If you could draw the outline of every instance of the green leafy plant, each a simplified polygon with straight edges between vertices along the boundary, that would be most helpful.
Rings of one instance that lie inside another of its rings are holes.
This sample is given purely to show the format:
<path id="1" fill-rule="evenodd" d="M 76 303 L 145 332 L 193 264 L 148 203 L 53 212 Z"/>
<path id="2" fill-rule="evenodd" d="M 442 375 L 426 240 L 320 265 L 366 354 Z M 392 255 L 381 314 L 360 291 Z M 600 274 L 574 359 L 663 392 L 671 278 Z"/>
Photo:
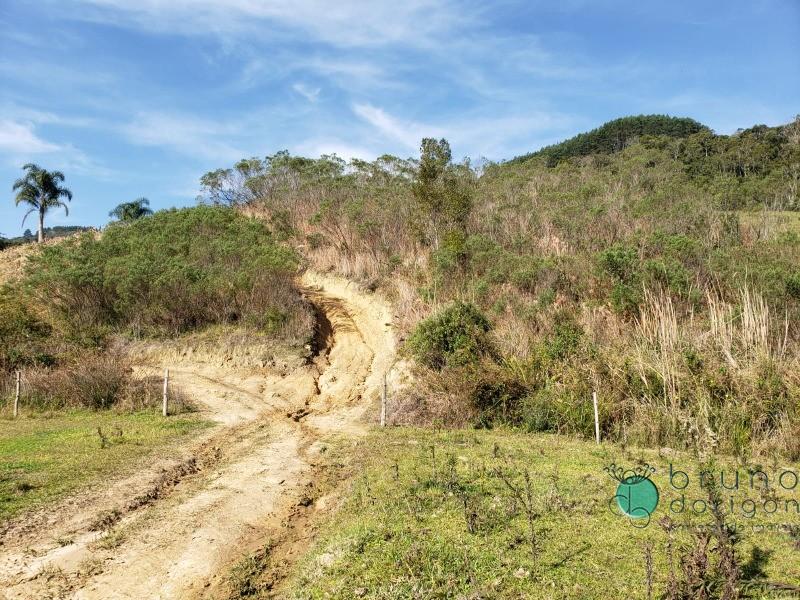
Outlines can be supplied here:
<path id="1" fill-rule="evenodd" d="M 111 227 L 99 240 L 88 234 L 59 245 L 45 248 L 41 254 L 31 259 L 27 283 L 35 298 L 51 311 L 67 329 L 102 332 L 108 328 L 155 334 L 180 332 L 211 323 L 245 322 L 279 331 L 302 319 L 306 310 L 294 290 L 291 277 L 297 265 L 297 257 L 291 250 L 277 244 L 263 224 L 223 207 L 200 206 L 196 208 L 158 212 L 150 218 L 131 221 L 128 227 Z"/>
<path id="2" fill-rule="evenodd" d="M 17 180 L 13 185 L 13 191 L 17 192 L 14 199 L 16 204 L 27 204 L 30 208 L 23 219 L 23 226 L 27 216 L 33 213 L 38 213 L 38 240 L 41 244 L 44 240 L 44 216 L 51 210 L 62 206 L 68 215 L 68 207 L 62 199 L 72 200 L 72 192 L 61 185 L 65 179 L 64 174 L 59 171 L 48 171 L 31 162 L 22 167 L 26 172 L 25 176 Z"/>
<path id="3" fill-rule="evenodd" d="M 441 369 L 448 366 L 460 366 L 477 363 L 481 357 L 492 353 L 492 346 L 488 335 L 491 330 L 491 323 L 474 305 L 458 301 L 431 317 L 419 323 L 408 342 L 408 346 L 418 361 L 433 369 Z"/>

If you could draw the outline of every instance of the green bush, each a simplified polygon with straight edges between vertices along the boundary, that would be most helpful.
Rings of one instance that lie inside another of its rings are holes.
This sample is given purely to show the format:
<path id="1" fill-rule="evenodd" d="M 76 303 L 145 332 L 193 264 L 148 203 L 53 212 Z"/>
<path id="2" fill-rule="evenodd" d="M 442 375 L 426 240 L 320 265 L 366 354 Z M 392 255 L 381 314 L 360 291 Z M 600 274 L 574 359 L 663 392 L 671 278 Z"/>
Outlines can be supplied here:
<path id="1" fill-rule="evenodd" d="M 578 347 L 583 335 L 583 331 L 578 323 L 571 319 L 568 314 L 556 314 L 553 334 L 545 341 L 545 355 L 552 361 L 557 361 L 565 359 L 573 353 Z"/>
<path id="2" fill-rule="evenodd" d="M 487 368 L 482 368 L 480 374 L 476 378 L 476 384 L 470 395 L 470 402 L 478 410 L 477 425 L 483 427 L 490 427 L 496 421 L 503 423 L 518 424 L 520 419 L 520 402 L 527 392 L 527 388 L 511 373 L 498 366 L 491 366 Z"/>
<path id="3" fill-rule="evenodd" d="M 101 238 L 88 234 L 62 244 L 47 247 L 30 261 L 27 283 L 40 304 L 49 308 L 66 328 L 83 332 L 102 332 L 109 328 L 156 334 L 173 333 L 212 323 L 246 322 L 269 329 L 287 327 L 305 311 L 291 280 L 299 261 L 293 251 L 277 244 L 263 224 L 222 207 L 199 206 L 194 208 L 164 211 L 129 224 L 110 226 Z"/>
<path id="4" fill-rule="evenodd" d="M 16 369 L 25 366 L 41 365 L 46 366 L 53 364 L 54 360 L 51 350 L 51 327 L 34 315 L 30 307 L 20 298 L 19 294 L 8 288 L 0 288 L 0 371 Z"/>
<path id="5" fill-rule="evenodd" d="M 617 283 L 613 288 L 611 294 L 611 303 L 615 311 L 623 315 L 630 316 L 634 316 L 638 314 L 640 304 L 642 300 L 642 293 L 639 289 L 623 283 Z"/>
<path id="6" fill-rule="evenodd" d="M 599 260 L 601 267 L 609 274 L 624 283 L 631 282 L 636 276 L 638 271 L 639 261 L 637 249 L 620 244 L 615 244 L 600 253 Z"/>
<path id="7" fill-rule="evenodd" d="M 546 386 L 523 399 L 520 407 L 521 419 L 527 430 L 533 432 L 545 432 L 578 434 L 588 438 L 592 436 L 594 423 L 593 410 L 590 391 L 579 386 L 571 389 L 558 389 L 553 386 Z"/>
<path id="8" fill-rule="evenodd" d="M 659 285 L 679 295 L 684 296 L 688 294 L 690 287 L 690 272 L 678 261 L 672 258 L 652 259 L 645 261 L 644 268 L 649 283 Z"/>
<path id="9" fill-rule="evenodd" d="M 489 335 L 491 325 L 487 318 L 472 304 L 457 301 L 443 310 L 418 324 L 408 342 L 409 348 L 418 361 L 425 365 L 438 370 L 448 366 L 462 366 L 476 363 L 481 357 L 493 353 Z"/>
<path id="10" fill-rule="evenodd" d="M 786 283 L 786 291 L 789 296 L 795 299 L 800 300 L 800 272 L 788 276 Z"/>

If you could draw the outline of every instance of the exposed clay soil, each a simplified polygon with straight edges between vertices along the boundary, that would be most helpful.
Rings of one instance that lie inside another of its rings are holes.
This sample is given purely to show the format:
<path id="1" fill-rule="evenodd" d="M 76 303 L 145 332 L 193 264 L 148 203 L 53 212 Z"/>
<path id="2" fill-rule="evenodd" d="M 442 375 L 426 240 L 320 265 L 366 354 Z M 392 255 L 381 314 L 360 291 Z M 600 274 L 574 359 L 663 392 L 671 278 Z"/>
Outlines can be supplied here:
<path id="1" fill-rule="evenodd" d="M 395 361 L 395 339 L 388 304 L 341 279 L 307 272 L 301 280 L 319 315 L 312 360 L 289 367 L 242 367 L 234 360 L 204 360 L 193 353 L 166 351 L 160 356 L 151 348 L 141 355 L 142 373 L 171 368 L 171 382 L 192 399 L 215 425 L 176 456 L 151 458 L 132 474 L 95 486 L 44 510 L 15 519 L 0 532 L 0 598 L 224 598 L 230 568 L 247 553 L 266 544 L 282 548 L 283 570 L 309 541 L 312 516 L 324 502 L 310 494 L 324 441 L 336 435 L 357 439 L 378 417 L 382 378 Z"/>

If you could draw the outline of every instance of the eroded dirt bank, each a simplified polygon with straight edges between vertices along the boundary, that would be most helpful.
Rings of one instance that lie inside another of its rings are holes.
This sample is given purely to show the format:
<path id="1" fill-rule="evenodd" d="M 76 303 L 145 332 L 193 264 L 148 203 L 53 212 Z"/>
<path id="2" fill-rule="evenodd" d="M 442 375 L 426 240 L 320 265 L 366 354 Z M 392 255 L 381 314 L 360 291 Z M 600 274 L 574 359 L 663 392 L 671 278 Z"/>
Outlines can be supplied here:
<path id="1" fill-rule="evenodd" d="M 235 360 L 214 361 L 186 352 L 143 352 L 142 371 L 170 368 L 174 385 L 193 398 L 216 424 L 178 458 L 154 459 L 135 474 L 76 496 L 49 509 L 12 522 L 0 535 L 0 598 L 190 598 L 218 596 L 231 564 L 263 541 L 281 539 L 287 528 L 304 526 L 297 507 L 307 505 L 306 488 L 313 484 L 314 468 L 323 440 L 330 435 L 358 436 L 377 419 L 382 378 L 395 359 L 395 343 L 388 304 L 342 279 L 306 272 L 302 281 L 308 296 L 320 313 L 314 360 L 281 373 L 251 367 L 238 369 Z"/>

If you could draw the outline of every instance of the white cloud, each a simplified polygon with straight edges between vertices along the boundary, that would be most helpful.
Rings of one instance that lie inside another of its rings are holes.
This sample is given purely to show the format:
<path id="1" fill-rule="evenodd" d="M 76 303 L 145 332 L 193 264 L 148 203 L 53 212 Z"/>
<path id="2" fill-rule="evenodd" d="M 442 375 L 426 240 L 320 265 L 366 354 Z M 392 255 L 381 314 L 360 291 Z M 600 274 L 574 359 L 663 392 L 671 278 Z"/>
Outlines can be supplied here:
<path id="1" fill-rule="evenodd" d="M 530 151 L 559 138 L 552 136 L 577 122 L 573 117 L 557 112 L 531 111 L 521 116 L 480 117 L 468 116 L 438 125 L 431 125 L 405 120 L 391 115 L 381 108 L 368 104 L 355 104 L 352 111 L 387 139 L 398 142 L 408 149 L 418 150 L 422 137 L 446 138 L 452 144 L 455 156 L 470 155 L 474 158 L 484 156 L 496 159 L 517 153 Z"/>
<path id="2" fill-rule="evenodd" d="M 0 111 L 9 119 L 13 121 L 22 122 L 31 125 L 56 125 L 79 128 L 95 126 L 97 123 L 95 119 L 83 117 L 67 116 L 47 111 L 43 111 L 10 102 L 0 103 Z"/>
<path id="3" fill-rule="evenodd" d="M 19 167 L 28 162 L 46 160 L 47 168 L 68 171 L 83 174 L 88 174 L 98 179 L 110 179 L 116 175 L 113 171 L 98 163 L 72 144 L 58 144 L 45 140 L 35 132 L 35 125 L 29 121 L 16 121 L 3 118 L 0 122 L 0 155 L 7 166 Z"/>
<path id="4" fill-rule="evenodd" d="M 334 138 L 330 139 L 326 138 L 307 140 L 291 150 L 295 153 L 303 156 L 316 157 L 334 154 L 346 160 L 354 158 L 365 160 L 373 160 L 379 153 L 359 145 L 351 143 Z"/>
<path id="5" fill-rule="evenodd" d="M 317 103 L 319 95 L 321 91 L 320 87 L 311 88 L 302 83 L 295 83 L 292 87 L 293 90 L 302 96 L 307 100 L 312 103 Z"/>
<path id="6" fill-rule="evenodd" d="M 396 43 L 424 45 L 441 33 L 464 21 L 465 7 L 438 0 L 407 0 L 401 3 L 384 1 L 364 2 L 341 0 L 334 2 L 327 0 L 297 0 L 290 2 L 278 0 L 139 0 L 73 0 L 70 4 L 78 4 L 81 8 L 70 13 L 73 18 L 132 25 L 146 30 L 177 32 L 185 34 L 214 33 L 225 35 L 247 31 L 257 32 L 263 36 L 265 26 L 272 25 L 274 35 L 290 30 L 299 30 L 323 42 L 342 47 L 377 46 Z"/>
<path id="7" fill-rule="evenodd" d="M 424 125 L 410 121 L 404 121 L 386 113 L 383 109 L 369 104 L 356 104 L 352 107 L 355 114 L 371 125 L 387 138 L 398 142 L 411 149 L 417 149 L 422 137 L 441 137 L 443 133 L 441 129 Z"/>
<path id="8" fill-rule="evenodd" d="M 61 146 L 46 141 L 39 137 L 34 131 L 32 124 L 4 119 L 0 121 L 0 149 L 10 154 L 26 156 L 36 154 L 51 153 L 61 150 Z"/>
<path id="9" fill-rule="evenodd" d="M 243 131 L 241 123 L 230 123 L 184 115 L 155 112 L 142 112 L 134 120 L 122 127 L 122 133 L 132 142 L 140 145 L 167 148 L 185 155 L 216 160 L 222 164 L 242 158 L 247 154 L 225 141 L 240 136 Z"/>

